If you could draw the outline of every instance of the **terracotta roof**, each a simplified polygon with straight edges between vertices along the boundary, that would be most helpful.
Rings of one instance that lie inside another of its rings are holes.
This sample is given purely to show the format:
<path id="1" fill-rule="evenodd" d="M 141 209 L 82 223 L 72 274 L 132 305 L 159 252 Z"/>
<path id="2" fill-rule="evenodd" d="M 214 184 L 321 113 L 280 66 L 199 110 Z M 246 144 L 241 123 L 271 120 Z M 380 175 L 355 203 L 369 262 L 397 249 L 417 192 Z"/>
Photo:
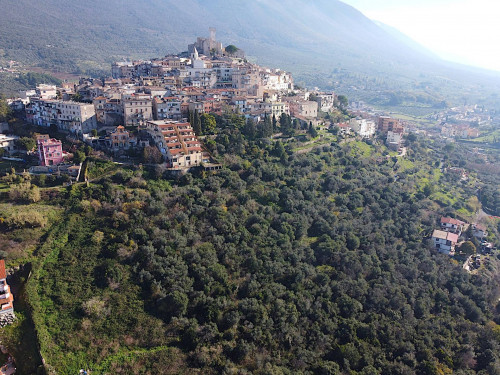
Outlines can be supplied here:
<path id="1" fill-rule="evenodd" d="M 5 262 L 2 258 L 0 261 L 0 279 L 6 279 L 6 275 Z"/>
<path id="2" fill-rule="evenodd" d="M 483 225 L 481 224 L 475 224 L 474 227 L 474 229 L 484 231 L 486 231 L 487 228 Z"/>
<path id="3" fill-rule="evenodd" d="M 452 218 L 446 217 L 442 217 L 441 219 L 441 223 L 444 224 L 461 225 L 465 224 L 465 223 L 459 220 Z"/>
<path id="4" fill-rule="evenodd" d="M 453 243 L 457 243 L 458 241 L 458 234 L 450 233 L 448 233 L 447 240 L 451 241 Z"/>
<path id="5" fill-rule="evenodd" d="M 457 243 L 459 238 L 457 234 L 446 232 L 438 230 L 434 230 L 432 237 L 450 241 L 453 243 Z"/>

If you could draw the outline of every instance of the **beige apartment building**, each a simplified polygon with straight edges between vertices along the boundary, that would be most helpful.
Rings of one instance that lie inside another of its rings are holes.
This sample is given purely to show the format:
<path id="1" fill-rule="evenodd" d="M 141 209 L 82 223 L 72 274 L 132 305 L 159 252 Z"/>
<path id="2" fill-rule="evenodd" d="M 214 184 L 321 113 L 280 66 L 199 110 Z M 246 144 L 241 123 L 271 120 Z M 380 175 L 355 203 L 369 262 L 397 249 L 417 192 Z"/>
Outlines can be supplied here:
<path id="1" fill-rule="evenodd" d="M 146 94 L 139 94 L 135 93 L 137 94 L 125 95 L 122 98 L 124 120 L 125 126 L 131 126 L 143 124 L 146 121 L 153 120 L 153 102 L 151 96 Z"/>

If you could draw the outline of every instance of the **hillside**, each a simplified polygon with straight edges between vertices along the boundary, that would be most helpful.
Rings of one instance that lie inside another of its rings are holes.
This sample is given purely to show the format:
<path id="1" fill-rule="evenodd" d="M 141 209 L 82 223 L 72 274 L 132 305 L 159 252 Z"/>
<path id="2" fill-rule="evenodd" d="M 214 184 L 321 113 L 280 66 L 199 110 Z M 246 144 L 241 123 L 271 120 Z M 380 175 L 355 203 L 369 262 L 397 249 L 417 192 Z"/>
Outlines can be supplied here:
<path id="1" fill-rule="evenodd" d="M 27 351 L 39 346 L 49 374 L 71 375 L 87 368 L 93 374 L 208 374 L 305 375 L 496 374 L 499 367 L 499 263 L 497 253 L 487 259 L 476 276 L 463 271 L 462 264 L 436 252 L 426 241 L 442 214 L 475 213 L 477 179 L 461 184 L 435 167 L 445 155 L 449 164 L 466 163 L 468 153 L 422 138 L 412 139 L 406 158 L 389 157 L 386 146 L 358 141 L 329 143 L 305 153 L 293 152 L 298 142 L 261 138 L 236 115 L 217 119 L 216 135 L 211 135 L 214 155 L 226 166 L 214 174 L 198 171 L 173 180 L 158 167 L 117 165 L 91 154 L 87 160 L 90 183 L 60 187 L 40 176 L 26 177 L 9 175 L 1 179 L 3 191 L 39 191 L 37 200 L 14 193 L 0 195 L 3 254 L 9 266 L 29 261 L 32 265 L 25 296 L 30 305 L 39 345 L 31 345 Z M 15 340 L 26 317 L 16 310 L 20 320 L 6 332 L 0 330 L 3 344 L 8 333 L 17 358 L 27 358 Z M 498 243 L 497 223 L 490 222 L 490 238 Z M 35 359 L 29 367 L 24 360 L 25 374 L 32 374 L 40 362 Z M 490 184 L 498 186 L 498 174 Z"/>
<path id="2" fill-rule="evenodd" d="M 380 27 L 353 8 L 339 1 L 316 0 L 312 1 L 299 0 L 271 1 L 186 0 L 181 3 L 173 0 L 146 0 L 141 2 L 114 0 L 104 2 L 93 0 L 82 3 L 66 0 L 45 0 L 34 2 L 27 0 L 2 0 L 0 19 L 0 63 L 15 60 L 28 64 L 41 66 L 48 70 L 58 70 L 101 75 L 109 72 L 109 62 L 128 58 L 149 57 L 180 52 L 197 36 L 206 35 L 209 25 L 218 28 L 218 40 L 241 47 L 261 64 L 279 67 L 292 71 L 301 83 L 344 92 L 354 98 L 371 99 L 378 98 L 382 105 L 388 92 L 401 91 L 401 96 L 416 92 L 426 101 L 425 105 L 433 105 L 445 99 L 459 102 L 464 100 L 493 102 L 495 98 L 488 95 L 498 88 L 499 76 L 492 73 L 441 62 L 419 46 L 385 27 Z"/>

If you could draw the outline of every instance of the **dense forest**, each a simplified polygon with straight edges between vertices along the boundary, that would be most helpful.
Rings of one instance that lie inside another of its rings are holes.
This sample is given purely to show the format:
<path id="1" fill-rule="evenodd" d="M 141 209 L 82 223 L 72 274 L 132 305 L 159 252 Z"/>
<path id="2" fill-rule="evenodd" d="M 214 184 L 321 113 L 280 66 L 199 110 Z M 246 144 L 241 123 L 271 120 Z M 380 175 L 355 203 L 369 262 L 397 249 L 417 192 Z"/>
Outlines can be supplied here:
<path id="1" fill-rule="evenodd" d="M 436 253 L 426 242 L 440 215 L 468 209 L 462 202 L 447 203 L 429 179 L 446 186 L 457 184 L 435 170 L 436 153 L 443 153 L 443 146 L 413 136 L 408 161 L 398 161 L 381 145 L 360 142 L 334 143 L 303 153 L 294 152 L 291 145 L 266 138 L 268 121 L 258 126 L 236 117 L 217 119 L 218 134 L 205 142 L 226 168 L 216 173 L 200 171 L 173 179 L 157 167 L 128 168 L 96 159 L 88 159 L 91 183 L 45 189 L 39 180 L 23 181 L 9 174 L 2 181 L 27 193 L 4 196 L 10 210 L 39 207 L 39 221 L 14 213 L 4 215 L 1 225 L 8 231 L 35 228 L 47 231 L 32 258 L 33 269 L 26 288 L 42 356 L 50 374 L 75 374 L 81 369 L 92 370 L 92 374 L 468 374 L 500 374 L 499 262 L 494 258 L 480 274 L 470 275 L 456 262 Z M 473 195 L 474 188 L 464 185 L 461 191 L 465 198 Z M 17 255 L 6 251 L 8 262 Z M 445 154 L 461 156 L 449 149 Z"/>

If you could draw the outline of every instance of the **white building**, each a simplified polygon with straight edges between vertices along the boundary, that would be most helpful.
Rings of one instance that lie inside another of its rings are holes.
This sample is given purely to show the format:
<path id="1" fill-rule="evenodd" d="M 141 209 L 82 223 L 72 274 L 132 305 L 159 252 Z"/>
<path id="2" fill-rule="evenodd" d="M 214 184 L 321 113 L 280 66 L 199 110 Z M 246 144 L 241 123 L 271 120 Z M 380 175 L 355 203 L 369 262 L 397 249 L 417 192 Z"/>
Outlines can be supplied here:
<path id="1" fill-rule="evenodd" d="M 14 299 L 9 286 L 7 282 L 7 275 L 5 267 L 5 262 L 2 258 L 0 261 L 0 320 L 4 320 L 5 316 L 9 316 L 14 319 L 14 310 L 13 301 Z"/>
<path id="2" fill-rule="evenodd" d="M 376 130 L 376 125 L 374 121 L 372 121 L 364 119 L 351 119 L 349 123 L 351 129 L 359 135 L 364 138 L 369 138 L 373 136 L 375 134 Z"/>
<path id="3" fill-rule="evenodd" d="M 318 103 L 315 101 L 309 101 L 298 99 L 294 97 L 287 97 L 283 99 L 288 103 L 290 112 L 292 116 L 310 119 L 317 118 L 318 114 Z"/>
<path id="4" fill-rule="evenodd" d="M 16 140 L 20 137 L 14 135 L 10 135 L 0 134 L 0 148 L 5 150 L 5 152 L 9 153 L 9 154 L 17 150 L 16 144 Z"/>
<path id="5" fill-rule="evenodd" d="M 56 99 L 57 97 L 57 87 L 54 85 L 41 84 L 36 87 L 36 96 L 41 99 Z"/>
<path id="6" fill-rule="evenodd" d="M 289 91 L 294 89 L 294 84 L 292 74 L 276 69 L 273 70 L 267 69 L 261 72 L 261 77 L 264 88 L 268 90 L 285 91 Z"/>
<path id="7" fill-rule="evenodd" d="M 434 230 L 432 237 L 432 241 L 435 248 L 441 253 L 449 255 L 453 255 L 455 251 L 455 247 L 458 241 L 458 234 L 438 230 Z"/>
<path id="8" fill-rule="evenodd" d="M 256 102 L 252 104 L 252 113 L 256 112 L 261 113 L 265 113 L 272 117 L 273 115 L 278 118 L 284 113 L 288 115 L 290 114 L 290 108 L 288 103 L 284 102 Z"/>
<path id="9" fill-rule="evenodd" d="M 488 235 L 488 234 L 487 230 L 485 226 L 480 224 L 473 224 L 473 236 L 481 240 Z"/>
<path id="10" fill-rule="evenodd" d="M 458 233 L 456 234 L 460 235 L 464 228 L 466 223 L 462 221 L 452 218 L 446 217 L 442 217 L 440 221 L 441 225 L 441 228 L 446 231 L 451 232 Z"/>
<path id="11" fill-rule="evenodd" d="M 389 148 L 396 151 L 400 149 L 402 143 L 403 137 L 403 133 L 398 131 L 388 131 L 387 135 L 386 144 Z"/>
<path id="12" fill-rule="evenodd" d="M 155 120 L 171 119 L 178 120 L 182 119 L 182 111 L 181 109 L 182 101 L 174 97 L 166 97 L 162 98 L 157 98 L 153 99 L 153 116 Z"/>
<path id="13" fill-rule="evenodd" d="M 71 101 L 55 100 L 39 100 L 37 99 L 30 102 L 26 108 L 26 114 L 27 120 L 33 124 L 40 126 L 49 126 L 53 124 L 62 130 L 77 134 L 84 134 L 88 133 L 93 129 L 97 129 L 97 121 L 95 109 L 93 104 L 75 102 Z"/>
<path id="14" fill-rule="evenodd" d="M 335 104 L 336 96 L 334 93 L 326 93 L 322 94 L 317 94 L 316 97 L 316 101 L 318 102 L 319 108 L 322 112 L 329 112 L 333 109 Z"/>

